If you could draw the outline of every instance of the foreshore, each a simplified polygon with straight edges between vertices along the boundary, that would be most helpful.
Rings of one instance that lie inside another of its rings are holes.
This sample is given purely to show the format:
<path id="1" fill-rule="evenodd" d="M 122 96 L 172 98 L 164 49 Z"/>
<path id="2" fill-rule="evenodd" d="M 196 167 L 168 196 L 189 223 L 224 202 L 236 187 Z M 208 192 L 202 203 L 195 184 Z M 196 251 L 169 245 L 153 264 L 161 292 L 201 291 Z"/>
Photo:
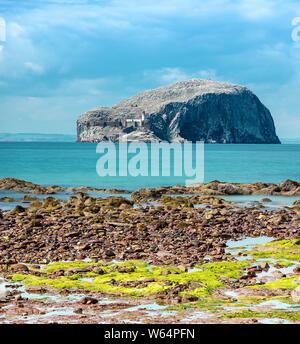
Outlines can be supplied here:
<path id="1" fill-rule="evenodd" d="M 75 188 L 64 188 L 57 186 L 42 186 L 11 178 L 0 179 L 0 190 L 26 193 L 20 203 L 8 195 L 1 201 L 18 203 L 14 209 L 0 212 L 0 276 L 5 278 L 3 294 L 0 300 L 0 322 L 17 323 L 31 322 L 118 323 L 142 322 L 173 323 L 187 322 L 194 323 L 226 323 L 270 321 L 300 323 L 300 201 L 296 199 L 291 206 L 270 208 L 271 201 L 267 196 L 300 196 L 300 182 L 288 180 L 279 184 L 262 183 L 246 184 L 223 183 L 216 181 L 206 184 L 166 187 L 134 191 L 98 189 L 85 187 Z M 245 207 L 221 197 L 228 195 L 262 195 L 261 200 Z M 122 194 L 103 198 L 88 195 L 97 193 Z M 60 193 L 68 194 L 67 199 L 58 199 Z"/>
<path id="2" fill-rule="evenodd" d="M 133 193 L 133 195 L 141 195 L 140 198 L 151 199 L 159 198 L 163 195 L 172 194 L 189 194 L 214 195 L 270 195 L 293 196 L 300 196 L 300 182 L 291 180 L 289 179 L 278 184 L 258 182 L 249 184 L 222 182 L 217 180 L 212 181 L 206 184 L 197 183 L 186 186 L 180 185 L 165 187 L 149 188 L 141 189 L 136 193 L 130 190 L 103 188 L 98 188 L 86 186 L 76 187 L 65 187 L 54 185 L 48 186 L 40 185 L 27 181 L 20 180 L 15 178 L 4 178 L 0 180 L 0 191 L 5 190 L 17 192 L 24 192 L 36 194 L 57 194 L 62 192 L 75 193 L 81 192 L 122 193 L 126 194 Z"/>

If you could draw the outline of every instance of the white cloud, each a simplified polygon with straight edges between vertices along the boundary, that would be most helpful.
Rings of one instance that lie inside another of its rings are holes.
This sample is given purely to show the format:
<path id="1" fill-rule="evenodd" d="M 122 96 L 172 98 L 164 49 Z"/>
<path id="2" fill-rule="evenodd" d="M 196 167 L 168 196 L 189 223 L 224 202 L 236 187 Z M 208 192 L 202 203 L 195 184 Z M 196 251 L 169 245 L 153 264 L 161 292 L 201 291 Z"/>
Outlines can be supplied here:
<path id="1" fill-rule="evenodd" d="M 0 41 L 4 42 L 5 40 L 6 42 L 6 23 L 4 19 L 5 18 L 0 17 Z"/>
<path id="2" fill-rule="evenodd" d="M 241 15 L 251 20 L 258 20 L 267 18 L 272 16 L 278 10 L 278 6 L 280 2 L 281 1 L 271 0 L 241 0 L 237 5 L 237 12 Z"/>
<path id="3" fill-rule="evenodd" d="M 174 68 L 166 67 L 168 68 L 163 68 L 155 70 L 148 70 L 144 72 L 145 79 L 150 79 L 159 83 L 160 84 L 164 85 L 173 83 L 194 78 L 215 79 L 216 77 L 216 70 L 202 70 L 194 72 L 187 72 L 182 69 L 178 67 Z"/>
<path id="4" fill-rule="evenodd" d="M 31 62 L 25 62 L 24 64 L 26 68 L 30 70 L 35 73 L 39 74 L 43 74 L 44 73 L 44 69 L 41 65 Z"/>
<path id="5" fill-rule="evenodd" d="M 15 22 L 11 22 L 8 27 L 9 39 L 14 39 L 19 37 L 25 34 L 26 32 L 24 27 L 19 24 Z"/>

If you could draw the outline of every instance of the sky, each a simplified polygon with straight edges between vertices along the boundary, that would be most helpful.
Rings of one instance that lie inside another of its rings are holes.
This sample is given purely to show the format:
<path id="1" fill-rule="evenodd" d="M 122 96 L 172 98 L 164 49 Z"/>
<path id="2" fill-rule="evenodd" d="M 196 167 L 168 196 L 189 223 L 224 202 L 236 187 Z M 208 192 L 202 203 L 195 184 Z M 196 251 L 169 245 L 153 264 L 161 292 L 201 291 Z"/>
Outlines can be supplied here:
<path id="1" fill-rule="evenodd" d="M 0 132 L 23 133 L 47 133 L 76 134 L 76 118 L 82 113 L 98 106 L 110 106 L 141 91 L 192 78 L 208 78 L 243 85 L 253 91 L 270 110 L 273 116 L 279 138 L 300 138 L 300 0 L 109 0 L 0 0 Z"/>

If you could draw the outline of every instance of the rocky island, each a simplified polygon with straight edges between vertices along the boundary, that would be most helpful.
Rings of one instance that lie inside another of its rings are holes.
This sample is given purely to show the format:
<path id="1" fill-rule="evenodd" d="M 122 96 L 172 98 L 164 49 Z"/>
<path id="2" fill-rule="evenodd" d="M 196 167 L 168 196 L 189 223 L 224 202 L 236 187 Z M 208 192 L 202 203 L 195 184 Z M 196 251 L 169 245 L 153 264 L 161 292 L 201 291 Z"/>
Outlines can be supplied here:
<path id="1" fill-rule="evenodd" d="M 120 140 L 150 142 L 166 142 L 203 141 L 207 143 L 228 143 L 279 144 L 280 141 L 276 134 L 273 118 L 270 112 L 251 91 L 244 87 L 224 82 L 200 79 L 191 80 L 178 82 L 169 86 L 165 86 L 154 90 L 148 90 L 128 99 L 122 101 L 112 107 L 100 107 L 89 111 L 81 115 L 77 121 L 77 142 L 94 142 L 109 141 L 116 142 Z"/>

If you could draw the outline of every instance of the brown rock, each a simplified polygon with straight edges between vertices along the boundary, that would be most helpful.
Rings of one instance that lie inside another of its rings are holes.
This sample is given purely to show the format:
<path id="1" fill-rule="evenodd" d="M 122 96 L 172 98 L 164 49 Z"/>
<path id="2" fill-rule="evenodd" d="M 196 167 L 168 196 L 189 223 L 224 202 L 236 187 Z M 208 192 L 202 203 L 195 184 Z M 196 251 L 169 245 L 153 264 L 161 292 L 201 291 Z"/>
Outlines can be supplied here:
<path id="1" fill-rule="evenodd" d="M 264 262 L 260 264 L 260 267 L 265 270 L 269 269 L 270 267 L 268 263 L 266 262 Z"/>
<path id="2" fill-rule="evenodd" d="M 10 266 L 11 270 L 16 271 L 29 271 L 29 268 L 24 264 L 14 264 Z"/>
<path id="3" fill-rule="evenodd" d="M 104 254 L 109 257 L 111 257 L 115 256 L 115 254 L 112 250 L 108 249 L 104 251 Z"/>
<path id="4" fill-rule="evenodd" d="M 172 273 L 168 270 L 162 270 L 160 273 L 160 274 L 166 276 L 164 275 L 168 275 Z"/>
<path id="5" fill-rule="evenodd" d="M 300 273 L 300 266 L 298 266 L 294 268 L 293 271 L 293 272 L 297 274 Z"/>
<path id="6" fill-rule="evenodd" d="M 182 302 L 185 303 L 190 302 L 194 302 L 198 300 L 198 297 L 194 296 L 195 295 L 184 294 L 182 298 Z"/>
<path id="7" fill-rule="evenodd" d="M 93 304 L 97 304 L 98 302 L 98 300 L 94 298 L 90 297 L 84 297 L 81 301 L 82 304 L 86 304 L 88 305 Z"/>

